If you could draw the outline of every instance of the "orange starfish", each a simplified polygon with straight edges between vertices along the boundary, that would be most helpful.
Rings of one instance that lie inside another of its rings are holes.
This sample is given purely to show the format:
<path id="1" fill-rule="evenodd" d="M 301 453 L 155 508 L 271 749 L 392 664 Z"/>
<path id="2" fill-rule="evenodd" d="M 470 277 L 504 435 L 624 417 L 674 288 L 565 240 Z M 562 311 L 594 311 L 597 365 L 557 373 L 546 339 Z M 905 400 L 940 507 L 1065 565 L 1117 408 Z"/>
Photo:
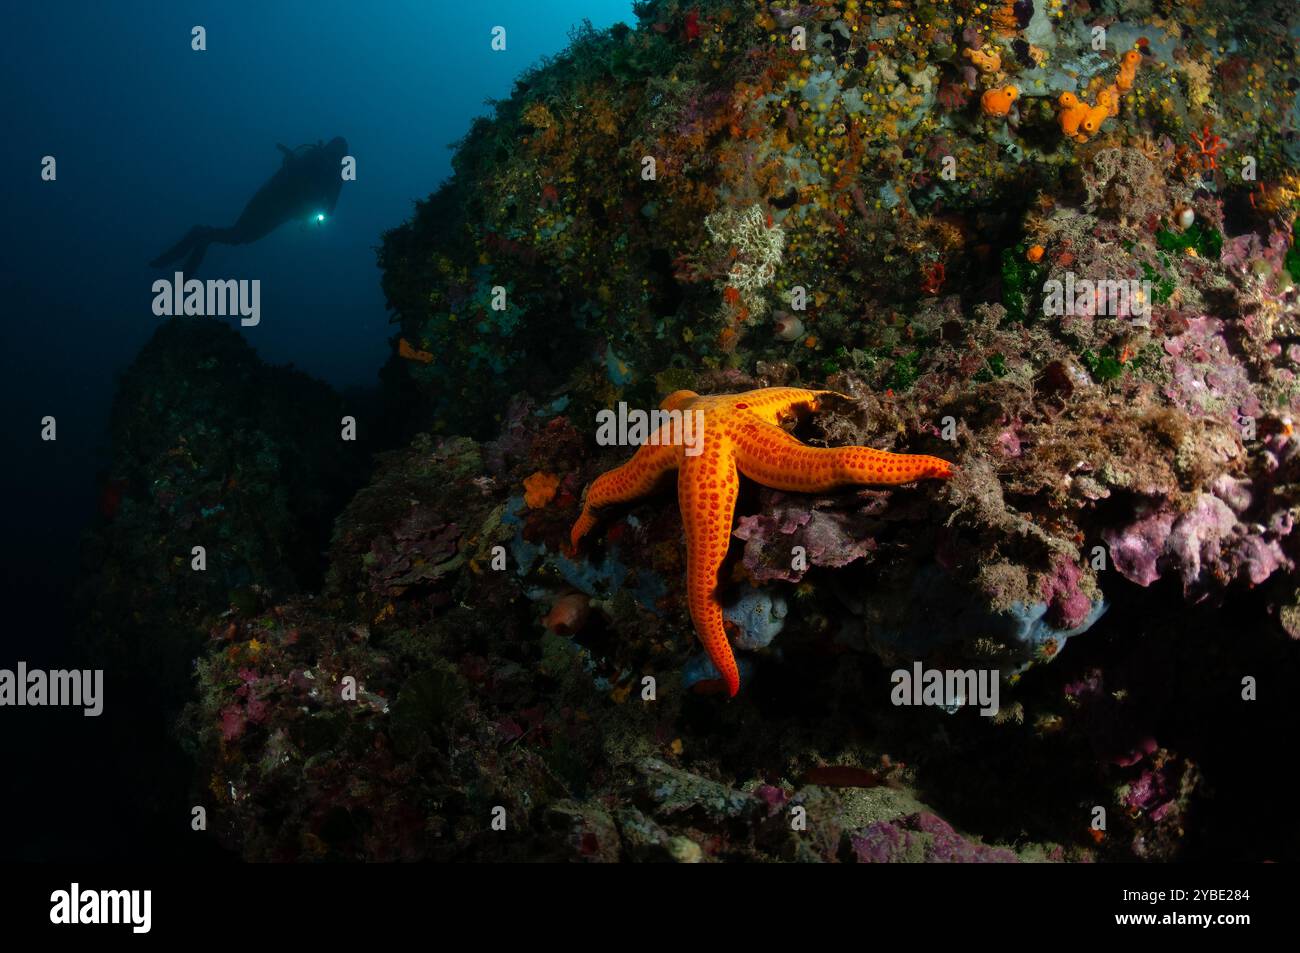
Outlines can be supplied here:
<path id="1" fill-rule="evenodd" d="M 925 478 L 948 478 L 954 470 L 950 463 L 934 456 L 897 454 L 864 447 L 817 448 L 806 446 L 780 426 L 781 422 L 818 409 L 822 397 L 836 392 L 785 388 L 766 388 L 746 392 L 702 397 L 690 391 L 675 391 L 660 404 L 663 411 L 702 412 L 703 440 L 693 445 L 698 454 L 688 453 L 692 446 L 651 438 L 630 461 L 599 476 L 587 490 L 582 511 L 570 534 L 573 549 L 596 524 L 596 510 L 647 495 L 671 470 L 678 470 L 678 498 L 687 544 L 687 595 L 691 619 L 708 655 L 721 674 L 730 697 L 739 689 L 739 673 L 724 630 L 722 606 L 718 597 L 720 568 L 727 552 L 738 491 L 737 472 L 772 489 L 796 492 L 820 492 L 851 484 L 901 484 Z"/>

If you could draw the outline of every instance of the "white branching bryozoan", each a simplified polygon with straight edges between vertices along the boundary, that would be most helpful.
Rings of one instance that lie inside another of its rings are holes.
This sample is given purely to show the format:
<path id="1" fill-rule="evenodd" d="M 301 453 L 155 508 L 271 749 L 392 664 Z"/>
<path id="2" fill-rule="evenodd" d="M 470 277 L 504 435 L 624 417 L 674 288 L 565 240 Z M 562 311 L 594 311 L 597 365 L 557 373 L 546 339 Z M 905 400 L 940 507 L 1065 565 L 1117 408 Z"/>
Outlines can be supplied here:
<path id="1" fill-rule="evenodd" d="M 774 280 L 777 266 L 781 263 L 785 240 L 785 233 L 782 227 L 774 224 L 769 227 L 763 206 L 756 204 L 744 209 L 726 208 L 710 214 L 705 220 L 706 228 L 714 243 L 735 251 L 735 258 L 722 284 L 737 290 L 751 320 L 762 316 L 766 312 L 767 304 L 761 291 Z"/>

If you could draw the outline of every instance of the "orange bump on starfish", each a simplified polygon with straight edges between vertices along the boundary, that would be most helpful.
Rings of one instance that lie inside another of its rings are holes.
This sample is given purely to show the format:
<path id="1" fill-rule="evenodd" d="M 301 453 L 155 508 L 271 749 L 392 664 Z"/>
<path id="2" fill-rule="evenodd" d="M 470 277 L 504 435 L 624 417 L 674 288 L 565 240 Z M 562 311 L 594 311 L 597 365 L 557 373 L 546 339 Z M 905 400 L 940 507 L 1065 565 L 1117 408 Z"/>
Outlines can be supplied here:
<path id="1" fill-rule="evenodd" d="M 953 464 L 934 456 L 899 454 L 858 446 L 819 448 L 806 446 L 780 426 L 782 422 L 816 410 L 822 398 L 835 392 L 787 388 L 766 388 L 735 394 L 701 396 L 689 391 L 677 391 L 662 401 L 661 410 L 703 413 L 703 443 L 699 455 L 686 455 L 683 445 L 647 443 L 626 463 L 599 476 L 587 490 L 582 510 L 570 533 L 573 549 L 595 525 L 597 510 L 647 495 L 673 471 L 678 471 L 677 488 L 687 547 L 687 599 L 692 622 L 708 655 L 721 674 L 729 697 L 737 694 L 740 676 L 724 628 L 718 576 L 729 545 L 738 489 L 738 473 L 773 489 L 795 492 L 820 492 L 852 484 L 896 485 L 929 478 L 943 479 L 953 475 Z"/>

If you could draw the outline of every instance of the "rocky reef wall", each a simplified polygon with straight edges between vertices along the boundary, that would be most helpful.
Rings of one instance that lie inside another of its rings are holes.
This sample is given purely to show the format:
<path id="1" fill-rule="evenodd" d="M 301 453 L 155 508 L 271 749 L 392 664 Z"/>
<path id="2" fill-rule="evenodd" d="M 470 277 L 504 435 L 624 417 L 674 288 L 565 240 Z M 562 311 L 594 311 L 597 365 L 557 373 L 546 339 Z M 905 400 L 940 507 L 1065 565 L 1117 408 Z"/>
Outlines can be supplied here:
<path id="1" fill-rule="evenodd" d="M 1288 702 L 1297 667 L 1297 319 L 1297 14 L 1294 4 L 1158 3 L 767 3 L 649 0 L 634 27 L 578 31 L 569 52 L 529 72 L 457 148 L 454 177 L 385 238 L 379 259 L 398 332 L 389 369 L 423 435 L 387 457 L 336 522 L 323 592 L 238 605 L 210 627 L 186 724 L 225 842 L 254 859 L 1080 860 L 1295 859 L 1300 843 L 1257 818 L 1285 818 L 1278 751 L 1296 726 Z M 682 388 L 712 395 L 781 384 L 840 392 L 794 433 L 807 444 L 928 453 L 958 465 L 949 482 L 801 495 L 745 484 L 725 576 L 728 620 L 746 688 L 729 703 L 712 696 L 684 603 L 682 525 L 670 494 L 613 511 L 594 547 L 576 554 L 566 544 L 587 484 L 630 452 L 595 444 L 594 413 L 622 401 L 645 407 Z M 1001 672 L 998 715 L 891 705 L 891 672 L 913 665 Z"/>

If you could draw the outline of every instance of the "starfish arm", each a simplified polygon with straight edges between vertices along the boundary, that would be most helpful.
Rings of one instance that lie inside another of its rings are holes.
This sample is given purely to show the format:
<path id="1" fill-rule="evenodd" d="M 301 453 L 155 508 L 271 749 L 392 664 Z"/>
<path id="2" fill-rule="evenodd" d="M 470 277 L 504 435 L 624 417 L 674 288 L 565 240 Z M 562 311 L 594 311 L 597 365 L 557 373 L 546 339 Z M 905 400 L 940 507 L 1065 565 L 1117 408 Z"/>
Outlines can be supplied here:
<path id="1" fill-rule="evenodd" d="M 736 663 L 724 629 L 722 608 L 718 596 L 719 572 L 728 549 L 738 488 L 736 465 L 728 447 L 715 445 L 713 449 L 699 456 L 686 458 L 682 465 L 678 483 L 678 496 L 687 544 L 687 592 L 689 611 L 697 633 L 709 657 L 721 674 L 729 696 L 734 696 L 739 689 L 739 675 Z"/>
<path id="2" fill-rule="evenodd" d="M 808 447 L 777 426 L 763 423 L 750 423 L 740 428 L 735 438 L 736 457 L 741 473 L 759 483 L 774 489 L 796 492 L 819 492 L 854 484 L 896 485 L 926 478 L 946 478 L 952 475 L 952 464 L 940 458 L 924 455 L 899 454 L 856 446 L 829 448 Z"/>
<path id="3" fill-rule="evenodd" d="M 836 392 L 791 388 L 770 388 L 741 395 L 736 409 L 745 409 L 766 423 L 777 424 L 784 418 L 795 417 L 814 411 L 819 407 L 821 397 Z"/>
<path id="4" fill-rule="evenodd" d="M 644 444 L 628 462 L 597 477 L 587 490 L 582 511 L 571 532 L 571 545 L 576 548 L 581 538 L 595 526 L 596 511 L 610 505 L 627 502 L 649 494 L 666 474 L 678 465 L 679 446 Z"/>

